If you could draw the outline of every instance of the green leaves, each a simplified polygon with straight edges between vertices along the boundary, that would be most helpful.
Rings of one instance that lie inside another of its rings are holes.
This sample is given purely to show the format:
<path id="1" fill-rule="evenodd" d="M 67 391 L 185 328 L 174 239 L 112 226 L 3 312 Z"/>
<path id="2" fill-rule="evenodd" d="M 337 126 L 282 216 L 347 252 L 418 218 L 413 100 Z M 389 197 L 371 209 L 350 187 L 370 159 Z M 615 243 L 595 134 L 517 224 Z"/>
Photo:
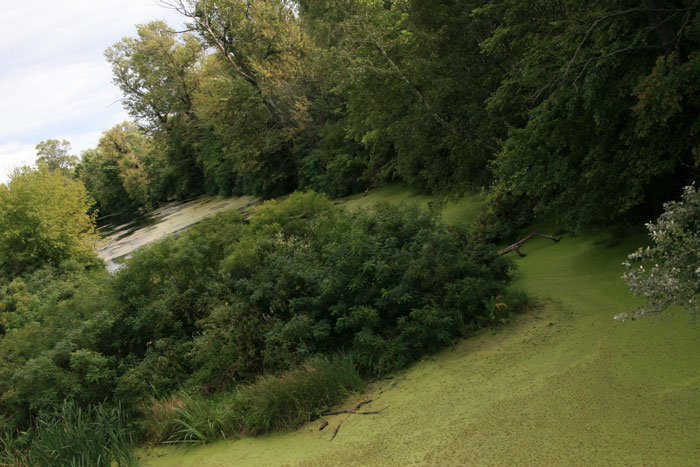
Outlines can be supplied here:
<path id="1" fill-rule="evenodd" d="M 698 65 L 695 51 L 700 44 L 696 35 L 686 28 L 688 20 L 698 15 L 697 5 L 682 1 L 664 10 L 655 9 L 647 2 L 632 8 L 622 2 L 570 2 L 557 6 L 551 2 L 496 2 L 505 18 L 483 45 L 496 58 L 508 59 L 508 72 L 498 89 L 489 99 L 490 110 L 503 113 L 513 127 L 494 163 L 496 181 L 494 185 L 500 190 L 507 187 L 513 200 L 527 199 L 537 214 L 554 216 L 561 222 L 574 228 L 613 223 L 626 216 L 638 216 L 650 205 L 657 207 L 690 178 L 697 177 L 697 171 L 692 169 L 696 144 L 693 138 L 699 107 L 694 94 Z M 661 39 L 667 28 L 675 38 L 672 52 L 665 51 L 669 43 Z M 479 11 L 479 15 L 491 16 L 497 11 L 490 8 Z"/>
<path id="2" fill-rule="evenodd" d="M 92 204 L 82 183 L 65 177 L 58 171 L 51 173 L 45 165 L 35 170 L 25 168 L 15 172 L 8 186 L 0 185 L 0 271 L 10 279 L 46 264 L 57 265 L 64 260 L 73 259 L 85 265 L 96 261 L 93 249 L 98 237 L 94 234 L 95 220 L 93 215 L 88 214 Z"/>
<path id="3" fill-rule="evenodd" d="M 694 320 L 700 308 L 699 296 L 700 290 L 700 193 L 695 186 L 686 186 L 680 201 L 669 202 L 665 204 L 664 211 L 655 222 L 647 224 L 652 244 L 633 253 L 624 264 L 626 271 L 623 278 L 634 294 L 645 298 L 647 302 L 634 316 L 642 316 L 663 313 L 674 303 L 688 310 Z M 624 314 L 615 317 L 624 319 L 628 316 Z"/>

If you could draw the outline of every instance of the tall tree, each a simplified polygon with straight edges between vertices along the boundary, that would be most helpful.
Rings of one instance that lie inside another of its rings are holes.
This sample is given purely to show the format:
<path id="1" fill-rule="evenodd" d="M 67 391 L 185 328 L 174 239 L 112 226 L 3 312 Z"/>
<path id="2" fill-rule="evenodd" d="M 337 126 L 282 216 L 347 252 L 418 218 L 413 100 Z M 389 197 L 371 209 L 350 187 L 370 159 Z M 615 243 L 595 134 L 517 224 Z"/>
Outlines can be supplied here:
<path id="1" fill-rule="evenodd" d="M 190 20 L 190 25 L 208 45 L 216 49 L 230 67 L 231 72 L 245 81 L 257 92 L 267 108 L 273 121 L 281 128 L 298 126 L 304 118 L 304 95 L 293 90 L 295 74 L 304 74 L 301 63 L 306 39 L 297 17 L 296 2 L 288 0 L 162 0 L 164 5 L 175 10 Z"/>
<path id="2" fill-rule="evenodd" d="M 69 154 L 70 150 L 70 143 L 66 140 L 60 141 L 56 139 L 50 139 L 38 143 L 35 148 L 39 157 L 35 160 L 37 164 L 45 164 L 51 172 L 58 171 L 65 174 L 69 173 L 75 166 L 79 160 L 77 156 Z"/>
<path id="3" fill-rule="evenodd" d="M 96 201 L 101 216 L 132 211 L 150 204 L 155 199 L 152 195 L 152 185 L 157 185 L 160 174 L 151 167 L 157 158 L 151 139 L 145 135 L 132 122 L 125 122 L 105 131 L 96 149 L 85 151 L 81 162 L 76 169 L 77 176 L 85 185 L 89 193 Z"/>
<path id="4" fill-rule="evenodd" d="M 233 172 L 237 190 L 269 196 L 277 195 L 296 189 L 297 138 L 309 122 L 308 72 L 305 64 L 308 42 L 299 22 L 295 2 L 280 0 L 171 0 L 161 2 L 191 20 L 189 25 L 215 53 L 216 59 L 208 59 L 203 71 L 207 81 L 197 103 L 198 114 L 202 119 L 202 128 L 210 134 L 202 142 L 209 148 L 224 154 L 223 158 L 214 152 L 202 155 L 206 160 L 203 164 L 211 174 L 211 167 L 222 167 Z"/>
<path id="5" fill-rule="evenodd" d="M 124 93 L 124 106 L 143 129 L 150 133 L 165 150 L 171 170 L 170 182 L 172 191 L 181 196 L 186 196 L 200 192 L 202 173 L 197 163 L 195 145 L 199 137 L 198 124 L 194 110 L 193 97 L 198 87 L 197 65 L 202 53 L 203 45 L 194 34 L 179 34 L 160 20 L 137 26 L 137 37 L 123 39 L 106 50 L 105 55 L 112 68 L 114 82 Z"/>
<path id="6" fill-rule="evenodd" d="M 471 11 L 485 2 L 440 1 L 436 2 L 343 0 L 336 2 L 324 0 L 302 0 L 301 11 L 321 49 L 326 51 L 328 78 L 335 81 L 335 88 L 347 98 L 347 129 L 350 134 L 369 149 L 372 156 L 370 172 L 385 176 L 398 176 L 416 187 L 441 192 L 461 191 L 489 180 L 487 163 L 497 148 L 497 140 L 504 132 L 504 126 L 494 125 L 485 111 L 485 101 L 496 87 L 501 71 L 493 60 L 481 54 L 480 39 L 489 33 L 488 26 L 471 18 Z"/>

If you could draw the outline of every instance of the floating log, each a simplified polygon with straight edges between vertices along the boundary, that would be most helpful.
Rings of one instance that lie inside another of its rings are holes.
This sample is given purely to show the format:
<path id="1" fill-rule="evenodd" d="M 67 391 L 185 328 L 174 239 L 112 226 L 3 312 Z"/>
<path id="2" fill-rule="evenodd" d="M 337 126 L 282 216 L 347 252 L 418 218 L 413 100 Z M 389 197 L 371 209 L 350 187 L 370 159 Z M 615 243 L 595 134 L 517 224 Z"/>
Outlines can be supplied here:
<path id="1" fill-rule="evenodd" d="M 521 257 L 527 256 L 520 251 L 520 247 L 529 240 L 534 237 L 539 237 L 549 239 L 557 243 L 561 240 L 553 236 L 545 235 L 538 232 L 532 232 L 524 238 L 502 250 L 496 253 L 498 256 L 502 256 L 512 251 L 514 251 Z"/>

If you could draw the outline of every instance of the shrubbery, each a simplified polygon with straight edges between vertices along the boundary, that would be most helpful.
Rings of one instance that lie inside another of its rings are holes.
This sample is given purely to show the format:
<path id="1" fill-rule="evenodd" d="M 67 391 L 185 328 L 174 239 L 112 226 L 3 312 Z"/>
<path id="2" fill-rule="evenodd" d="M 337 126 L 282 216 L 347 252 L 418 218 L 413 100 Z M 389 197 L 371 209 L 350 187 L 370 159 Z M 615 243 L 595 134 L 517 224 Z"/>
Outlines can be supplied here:
<path id="1" fill-rule="evenodd" d="M 646 224 L 653 244 L 634 252 L 625 263 L 626 271 L 623 278 L 635 295 L 642 296 L 646 299 L 646 303 L 635 315 L 640 316 L 664 313 L 673 303 L 686 308 L 694 320 L 700 310 L 698 296 L 700 292 L 700 194 L 695 185 L 685 187 L 681 200 L 669 202 L 664 205 L 664 211 L 655 222 Z M 626 318 L 627 314 L 621 314 L 619 318 Z"/>
<path id="2" fill-rule="evenodd" d="M 152 439 L 210 439 L 214 436 L 264 432 L 297 425 L 359 385 L 358 374 L 376 375 L 406 366 L 413 360 L 483 326 L 500 323 L 511 310 L 502 303 L 511 263 L 495 255 L 491 247 L 469 243 L 465 233 L 441 225 L 436 213 L 413 206 L 378 205 L 375 210 L 350 213 L 319 195 L 296 193 L 282 201 L 266 202 L 246 222 L 237 212 L 226 213 L 207 220 L 175 239 L 169 238 L 141 250 L 114 277 L 100 271 L 84 272 L 78 267 L 45 268 L 0 287 L 0 314 L 5 332 L 0 342 L 0 418 L 7 428 L 27 427 L 36 416 L 52 416 L 66 398 L 84 407 L 121 402 L 129 416 L 147 416 L 146 431 Z M 184 392 L 190 395 L 184 401 L 176 398 Z M 157 409 L 167 406 L 172 401 L 170 412 Z"/>

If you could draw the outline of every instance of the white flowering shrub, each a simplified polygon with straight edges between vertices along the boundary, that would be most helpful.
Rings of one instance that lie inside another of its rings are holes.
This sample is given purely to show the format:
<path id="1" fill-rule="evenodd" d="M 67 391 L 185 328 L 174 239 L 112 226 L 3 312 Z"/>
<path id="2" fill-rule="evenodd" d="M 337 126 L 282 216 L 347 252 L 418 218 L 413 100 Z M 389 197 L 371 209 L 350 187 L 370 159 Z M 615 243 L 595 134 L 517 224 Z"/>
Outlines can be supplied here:
<path id="1" fill-rule="evenodd" d="M 627 270 L 622 277 L 629 286 L 635 295 L 645 297 L 647 301 L 631 318 L 661 313 L 674 303 L 688 309 L 694 321 L 699 310 L 700 280 L 700 192 L 692 185 L 684 188 L 681 201 L 668 202 L 664 206 L 664 210 L 655 223 L 646 224 L 652 238 L 652 244 L 629 255 L 628 260 L 623 263 Z M 623 319 L 631 316 L 623 313 L 614 318 Z"/>

